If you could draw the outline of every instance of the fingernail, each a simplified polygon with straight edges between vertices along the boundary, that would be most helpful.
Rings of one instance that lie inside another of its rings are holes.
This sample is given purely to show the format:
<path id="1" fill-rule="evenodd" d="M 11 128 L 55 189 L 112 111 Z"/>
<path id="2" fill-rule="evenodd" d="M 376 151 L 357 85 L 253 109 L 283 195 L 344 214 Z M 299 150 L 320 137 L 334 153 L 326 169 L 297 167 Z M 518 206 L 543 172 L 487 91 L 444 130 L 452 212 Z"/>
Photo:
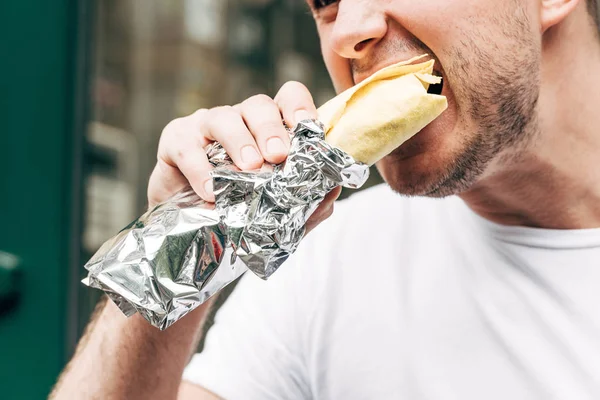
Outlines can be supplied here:
<path id="1" fill-rule="evenodd" d="M 259 154 L 253 146 L 249 145 L 246 146 L 244 146 L 241 150 L 241 158 L 243 163 L 248 164 L 254 164 L 259 163 L 263 160 Z"/>
<path id="2" fill-rule="evenodd" d="M 299 110 L 294 113 L 295 120 L 295 124 L 307 119 L 313 119 L 313 117 L 308 111 L 304 110 Z"/>
<path id="3" fill-rule="evenodd" d="M 204 188 L 207 195 L 213 195 L 213 184 L 212 179 L 208 179 L 204 184 Z"/>
<path id="4" fill-rule="evenodd" d="M 273 137 L 269 139 L 268 138 L 266 145 L 266 149 L 269 154 L 274 155 L 286 154 L 287 150 L 285 145 L 281 138 L 277 137 Z"/>

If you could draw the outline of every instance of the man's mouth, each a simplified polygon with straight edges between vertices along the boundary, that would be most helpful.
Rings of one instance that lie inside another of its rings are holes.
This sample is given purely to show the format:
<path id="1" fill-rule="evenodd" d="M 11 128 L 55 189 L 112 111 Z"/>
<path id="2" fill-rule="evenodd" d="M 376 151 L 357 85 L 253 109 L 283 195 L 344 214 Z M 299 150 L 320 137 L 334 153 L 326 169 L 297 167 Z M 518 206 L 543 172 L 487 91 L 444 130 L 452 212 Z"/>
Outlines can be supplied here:
<path id="1" fill-rule="evenodd" d="M 353 67 L 353 74 L 352 78 L 355 85 L 358 84 L 378 71 L 403 60 L 408 58 L 408 56 L 402 59 L 389 60 L 376 66 L 375 68 Z M 433 75 L 443 78 L 443 74 L 439 68 L 441 66 L 438 59 L 429 55 L 422 59 L 415 60 L 413 63 L 418 63 L 427 61 L 431 59 L 435 59 L 435 64 L 433 72 Z M 432 94 L 441 94 L 442 89 L 444 83 L 442 78 L 442 83 L 438 84 L 430 85 L 428 92 Z"/>

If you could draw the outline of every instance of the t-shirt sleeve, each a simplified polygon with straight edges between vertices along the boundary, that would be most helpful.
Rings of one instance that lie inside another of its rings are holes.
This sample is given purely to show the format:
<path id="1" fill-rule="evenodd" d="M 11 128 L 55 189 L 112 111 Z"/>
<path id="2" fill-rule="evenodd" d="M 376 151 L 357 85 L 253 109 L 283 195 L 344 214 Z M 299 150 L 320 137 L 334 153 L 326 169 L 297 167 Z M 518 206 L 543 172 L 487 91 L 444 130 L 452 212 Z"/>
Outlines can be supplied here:
<path id="1" fill-rule="evenodd" d="M 229 298 L 216 314 L 215 323 L 208 332 L 203 352 L 194 356 L 184 372 L 183 379 L 200 386 L 228 400 L 277 399 L 302 399 L 311 398 L 304 357 L 305 352 L 306 314 L 310 307 L 310 302 L 303 301 L 303 282 L 297 261 L 292 256 L 268 281 L 264 281 L 249 272 L 245 274 Z"/>

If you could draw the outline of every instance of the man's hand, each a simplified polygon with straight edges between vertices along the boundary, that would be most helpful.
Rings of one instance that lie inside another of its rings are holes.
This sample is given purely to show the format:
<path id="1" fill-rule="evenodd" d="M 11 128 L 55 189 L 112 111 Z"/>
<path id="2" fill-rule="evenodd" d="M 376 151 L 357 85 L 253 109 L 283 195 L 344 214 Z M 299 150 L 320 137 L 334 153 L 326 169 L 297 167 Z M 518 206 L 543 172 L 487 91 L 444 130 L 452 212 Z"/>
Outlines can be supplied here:
<path id="1" fill-rule="evenodd" d="M 197 344 L 202 325 L 211 301 L 202 305 L 164 332 L 159 331 L 137 315 L 126 319 L 112 302 L 100 308 L 88 326 L 74 357 L 62 374 L 51 396 L 52 399 L 151 399 L 177 399 L 179 390 L 179 399 L 212 399 L 217 398 L 203 389 L 189 384 L 180 385 L 182 372 Z M 289 137 L 281 122 L 283 118 L 289 127 L 301 120 L 316 117 L 316 110 L 311 95 L 303 85 L 291 81 L 284 85 L 274 100 L 264 95 L 254 96 L 238 105 L 199 110 L 190 116 L 174 120 L 163 131 L 158 152 L 158 160 L 149 182 L 148 196 L 151 207 L 167 199 L 188 184 L 205 200 L 214 201 L 209 163 L 204 148 L 212 141 L 219 141 L 240 169 L 249 170 L 259 168 L 263 162 L 278 163 L 286 159 L 290 143 Z M 331 214 L 334 201 L 341 191 L 338 187 L 328 195 L 307 223 L 307 232 Z"/>
<path id="2" fill-rule="evenodd" d="M 263 162 L 278 163 L 284 161 L 289 151 L 290 141 L 289 135 L 282 123 L 282 118 L 289 127 L 304 119 L 316 118 L 316 109 L 311 95 L 305 86 L 297 82 L 288 82 L 281 89 L 274 100 L 265 95 L 256 95 L 235 106 L 226 106 L 199 110 L 189 116 L 177 119 L 168 124 L 162 134 L 159 145 L 157 163 L 151 176 L 148 189 L 148 200 L 151 207 L 167 199 L 179 190 L 189 184 L 200 197 L 207 201 L 215 201 L 210 174 L 211 168 L 205 150 L 206 146 L 214 141 L 220 142 L 237 167 L 243 170 L 252 170 L 260 168 Z M 325 199 L 307 223 L 307 232 L 330 215 L 333 209 L 333 203 L 342 190 L 336 187 Z"/>

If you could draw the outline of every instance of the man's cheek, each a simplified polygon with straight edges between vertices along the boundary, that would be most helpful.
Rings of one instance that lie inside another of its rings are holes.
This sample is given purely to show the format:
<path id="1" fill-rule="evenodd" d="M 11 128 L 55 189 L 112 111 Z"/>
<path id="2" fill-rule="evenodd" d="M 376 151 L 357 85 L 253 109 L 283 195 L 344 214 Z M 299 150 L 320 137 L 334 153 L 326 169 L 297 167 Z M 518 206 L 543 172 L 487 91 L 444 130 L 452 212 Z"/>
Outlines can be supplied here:
<path id="1" fill-rule="evenodd" d="M 342 57 L 333 51 L 330 44 L 324 39 L 321 43 L 323 58 L 337 93 L 340 93 L 350 87 L 354 84 L 351 72 L 349 60 Z"/>

